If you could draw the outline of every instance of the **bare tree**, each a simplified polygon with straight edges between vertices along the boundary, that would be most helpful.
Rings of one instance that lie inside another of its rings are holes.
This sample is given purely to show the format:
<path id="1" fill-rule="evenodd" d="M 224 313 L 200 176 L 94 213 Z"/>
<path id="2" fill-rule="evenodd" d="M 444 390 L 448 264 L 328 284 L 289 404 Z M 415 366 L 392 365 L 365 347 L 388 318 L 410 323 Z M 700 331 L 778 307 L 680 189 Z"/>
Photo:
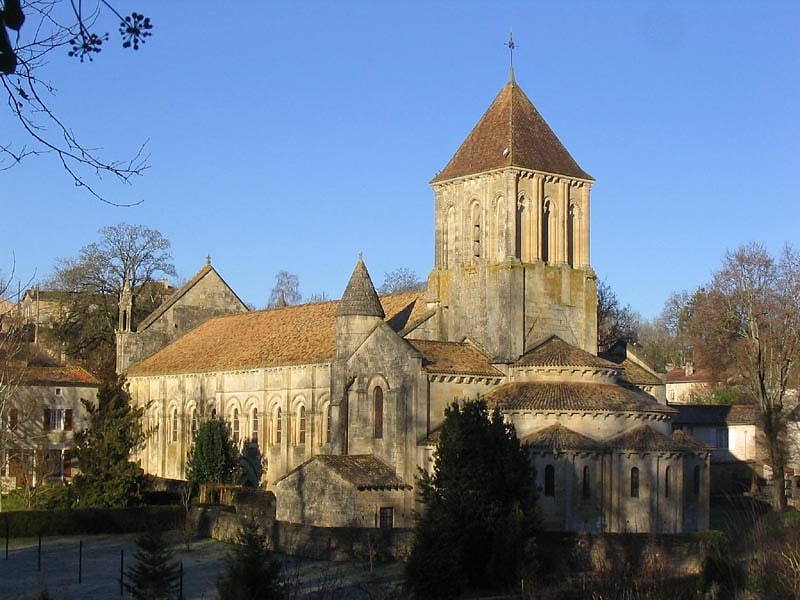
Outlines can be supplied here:
<path id="1" fill-rule="evenodd" d="M 405 267 L 401 267 L 389 272 L 384 273 L 384 281 L 378 290 L 379 294 L 387 294 L 414 291 L 420 291 L 425 289 L 425 282 L 420 279 L 414 270 Z"/>
<path id="2" fill-rule="evenodd" d="M 137 50 L 151 34 L 152 24 L 149 18 L 135 12 L 123 17 L 108 0 L 80 2 L 61 0 L 3 0 L 0 15 L 0 83 L 7 96 L 7 106 L 19 126 L 22 142 L 0 141 L 0 170 L 8 169 L 30 156 L 53 155 L 75 184 L 102 201 L 113 204 L 99 193 L 90 182 L 89 176 L 111 175 L 127 184 L 133 176 L 141 174 L 148 167 L 143 145 L 127 160 L 109 160 L 101 156 L 98 151 L 78 138 L 71 127 L 57 115 L 51 104 L 56 89 L 46 76 L 47 61 L 56 52 L 62 52 L 82 63 L 92 61 L 100 53 L 110 36 L 102 30 L 108 22 L 116 23 L 122 47 Z"/>
<path id="3" fill-rule="evenodd" d="M 302 297 L 299 288 L 299 280 L 297 276 L 281 269 L 275 276 L 275 284 L 271 291 L 267 305 L 267 308 L 274 308 L 289 305 L 300 304 Z"/>
<path id="4" fill-rule="evenodd" d="M 785 416 L 784 404 L 790 384 L 797 375 L 797 356 L 800 349 L 800 255 L 787 246 L 778 260 L 770 256 L 761 244 L 752 243 L 726 253 L 722 267 L 714 276 L 703 297 L 696 303 L 690 327 L 696 350 L 704 363 L 735 382 L 744 393 L 759 405 L 766 445 L 775 483 L 773 487 L 775 507 L 779 510 L 787 507 L 783 479 L 785 460 L 784 434 Z"/>
<path id="5" fill-rule="evenodd" d="M 27 343 L 27 333 L 19 305 L 19 292 L 12 292 L 13 268 L 12 274 L 6 277 L 0 274 L 0 343 L 0 476 L 5 476 L 9 461 L 9 450 L 17 436 L 17 423 L 19 419 L 19 407 L 16 406 L 15 399 L 20 380 L 24 373 L 24 359 Z M 0 493 L 0 511 L 2 511 L 2 493 Z"/>
<path id="6" fill-rule="evenodd" d="M 616 295 L 607 282 L 599 281 L 597 289 L 598 300 L 597 305 L 598 349 L 602 352 L 618 341 L 623 341 L 635 343 L 638 339 L 639 315 L 628 305 L 622 306 Z"/>
<path id="7" fill-rule="evenodd" d="M 691 340 L 689 334 L 689 329 L 694 309 L 694 304 L 702 298 L 705 292 L 701 289 L 692 294 L 685 291 L 672 293 L 665 303 L 660 315 L 651 321 L 645 321 L 639 324 L 638 331 L 638 342 L 642 350 L 643 356 L 653 367 L 659 370 L 665 370 L 668 365 L 684 365 L 693 358 Z"/>
<path id="8" fill-rule="evenodd" d="M 68 305 L 54 326 L 53 333 L 59 342 L 64 344 L 67 355 L 85 362 L 105 348 L 104 361 L 112 360 L 114 343 L 113 334 L 117 324 L 119 300 L 123 290 L 129 290 L 131 295 L 131 313 L 129 317 L 134 323 L 157 306 L 163 298 L 163 294 L 154 294 L 152 287 L 159 287 L 160 291 L 166 293 L 164 286 L 154 286 L 153 282 L 158 278 L 176 275 L 171 253 L 171 242 L 158 231 L 141 225 L 117 224 L 99 229 L 100 240 L 83 247 L 76 259 L 60 259 L 48 287 L 64 292 L 68 300 Z M 88 361 L 88 365 L 93 368 L 100 367 Z"/>

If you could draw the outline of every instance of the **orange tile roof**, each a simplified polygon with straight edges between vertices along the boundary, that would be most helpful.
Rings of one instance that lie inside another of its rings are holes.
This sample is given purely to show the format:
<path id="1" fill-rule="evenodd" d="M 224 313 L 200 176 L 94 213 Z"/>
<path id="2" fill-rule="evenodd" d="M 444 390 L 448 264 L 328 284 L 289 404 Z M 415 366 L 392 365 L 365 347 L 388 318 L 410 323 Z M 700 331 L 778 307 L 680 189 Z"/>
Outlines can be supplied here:
<path id="1" fill-rule="evenodd" d="M 506 84 L 447 165 L 431 182 L 434 183 L 505 167 L 513 166 L 531 170 L 568 176 L 591 181 L 591 176 L 581 169 L 518 85 L 513 79 Z"/>
<path id="2" fill-rule="evenodd" d="M 579 411 L 641 412 L 675 414 L 677 410 L 658 403 L 653 397 L 632 386 L 598 383 L 530 382 L 513 382 L 501 385 L 489 391 L 483 396 L 491 408 L 497 407 L 504 410 Z"/>
<path id="3" fill-rule="evenodd" d="M 360 490 L 397 489 L 412 489 L 410 485 L 406 483 L 396 475 L 393 469 L 372 455 L 318 455 L 317 459 L 330 467 L 347 481 Z"/>
<path id="4" fill-rule="evenodd" d="M 427 372 L 438 373 L 473 375 L 482 375 L 496 377 L 503 377 L 502 373 L 490 364 L 489 359 L 472 345 L 467 343 L 446 342 L 422 340 L 407 340 L 423 357 L 423 367 Z"/>
<path id="5" fill-rule="evenodd" d="M 128 376 L 136 376 L 185 373 L 200 373 L 331 362 L 335 354 L 335 320 L 339 301 L 316 303 L 224 316 L 210 319 L 153 355 L 129 369 Z M 388 321 L 402 312 L 408 321 L 426 310 L 422 292 L 386 295 L 380 299 Z"/>
<path id="6" fill-rule="evenodd" d="M 699 445 L 694 439 L 690 440 L 683 436 L 671 437 L 658 432 L 644 423 L 607 441 L 608 446 L 618 449 L 645 452 L 659 451 L 668 452 L 693 452 L 706 447 Z"/>
<path id="7" fill-rule="evenodd" d="M 513 365 L 516 366 L 566 367 L 583 367 L 619 370 L 620 365 L 598 357 L 590 353 L 569 344 L 556 335 L 552 335 L 529 350 Z"/>
<path id="8" fill-rule="evenodd" d="M 624 368 L 626 378 L 629 382 L 638 385 L 662 385 L 665 383 L 659 377 L 641 366 L 632 360 L 625 358 L 620 365 Z"/>
<path id="9" fill-rule="evenodd" d="M 72 386 L 84 386 L 88 387 L 99 386 L 98 380 L 85 369 L 78 366 L 56 367 L 29 366 L 7 372 L 7 380 L 15 382 L 21 385 L 49 385 Z"/>
<path id="10" fill-rule="evenodd" d="M 584 435 L 578 433 L 562 425 L 557 423 L 533 433 L 521 440 L 525 444 L 533 448 L 542 449 L 547 449 L 555 451 L 560 450 L 600 451 L 606 448 L 604 444 Z"/>
<path id="11" fill-rule="evenodd" d="M 679 367 L 667 371 L 666 376 L 666 383 L 688 383 L 692 382 L 697 383 L 711 383 L 717 381 L 717 380 L 711 370 L 707 369 L 701 369 L 695 370 L 692 374 L 687 375 L 683 367 Z"/>

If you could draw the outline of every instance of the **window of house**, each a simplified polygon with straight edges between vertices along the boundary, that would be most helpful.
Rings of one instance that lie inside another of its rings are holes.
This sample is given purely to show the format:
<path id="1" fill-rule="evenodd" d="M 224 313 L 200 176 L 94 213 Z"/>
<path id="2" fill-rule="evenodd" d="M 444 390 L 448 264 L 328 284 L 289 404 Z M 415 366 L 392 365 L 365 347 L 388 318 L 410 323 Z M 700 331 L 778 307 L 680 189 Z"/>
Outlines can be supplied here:
<path id="1" fill-rule="evenodd" d="M 306 411 L 305 407 L 301 405 L 298 410 L 298 445 L 305 444 L 306 440 Z"/>
<path id="2" fill-rule="evenodd" d="M 7 412 L 3 417 L 2 422 L 2 429 L 12 431 L 16 429 L 18 420 L 18 409 L 15 407 L 10 407 Z"/>
<path id="3" fill-rule="evenodd" d="M 632 467 L 630 474 L 630 496 L 638 498 L 639 496 L 639 471 L 638 467 Z"/>
<path id="4" fill-rule="evenodd" d="M 72 410 L 59 407 L 54 408 L 45 408 L 43 418 L 43 427 L 45 431 L 68 431 L 72 430 Z"/>
<path id="5" fill-rule="evenodd" d="M 547 465 L 545 468 L 545 481 L 544 490 L 545 496 L 554 497 L 555 493 L 555 474 L 553 465 Z"/>
<path id="6" fill-rule="evenodd" d="M 669 498 L 671 491 L 671 467 L 667 466 L 665 470 L 664 481 L 664 496 Z"/>
<path id="7" fill-rule="evenodd" d="M 582 497 L 586 498 L 590 497 L 590 471 L 588 466 L 584 466 L 583 470 L 582 493 Z"/>
<path id="8" fill-rule="evenodd" d="M 374 438 L 383 438 L 383 391 L 381 387 L 376 387 L 373 392 L 374 434 Z"/>
<path id="9" fill-rule="evenodd" d="M 716 428 L 716 438 L 715 442 L 716 448 L 721 449 L 729 449 L 729 433 L 727 428 Z"/>
<path id="10" fill-rule="evenodd" d="M 258 444 L 258 433 L 259 425 L 258 408 L 254 407 L 251 414 L 251 441 Z"/>
<path id="11" fill-rule="evenodd" d="M 62 396 L 62 388 L 57 388 L 59 387 L 55 388 L 55 395 L 58 396 Z"/>
<path id="12" fill-rule="evenodd" d="M 232 432 L 233 442 L 238 445 L 240 440 L 240 426 L 239 413 L 238 408 L 234 408 L 232 414 Z"/>
<path id="13" fill-rule="evenodd" d="M 171 435 L 171 440 L 174 444 L 178 441 L 178 413 L 177 408 L 174 408 L 172 412 Z"/>
<path id="14" fill-rule="evenodd" d="M 379 510 L 379 527 L 382 529 L 389 529 L 393 528 L 393 516 L 394 512 L 393 507 L 381 507 Z"/>

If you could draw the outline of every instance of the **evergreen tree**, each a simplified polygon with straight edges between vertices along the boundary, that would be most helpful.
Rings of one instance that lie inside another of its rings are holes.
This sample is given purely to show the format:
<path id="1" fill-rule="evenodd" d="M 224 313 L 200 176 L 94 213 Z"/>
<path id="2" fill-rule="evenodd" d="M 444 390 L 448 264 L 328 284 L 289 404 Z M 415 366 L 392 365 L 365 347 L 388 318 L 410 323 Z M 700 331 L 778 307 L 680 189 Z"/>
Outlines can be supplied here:
<path id="1" fill-rule="evenodd" d="M 266 600 L 275 600 L 283 598 L 284 594 L 279 581 L 281 566 L 272 554 L 267 537 L 260 533 L 255 523 L 247 522 L 242 528 L 239 535 L 238 544 L 224 560 L 224 569 L 217 581 L 217 589 L 220 600 L 248 600 L 256 598 Z"/>
<path id="2" fill-rule="evenodd" d="M 422 472 L 418 479 L 419 494 L 425 509 L 416 519 L 415 540 L 406 570 L 407 583 L 417 596 L 423 598 L 443 598 L 457 596 L 466 586 L 500 588 L 514 585 L 527 559 L 535 523 L 535 491 L 532 467 L 526 450 L 518 440 L 513 425 L 506 423 L 498 410 L 490 413 L 484 401 L 474 399 L 461 406 L 455 403 L 446 409 L 432 474 Z"/>
<path id="3" fill-rule="evenodd" d="M 142 470 L 137 463 L 130 461 L 131 453 L 144 442 L 145 436 L 142 425 L 143 407 L 131 407 L 129 397 L 124 387 L 124 379 L 103 383 L 98 392 L 96 405 L 89 401 L 83 401 L 89 415 L 89 427 L 75 434 L 75 451 L 81 473 L 74 478 L 79 506 L 84 507 L 122 507 L 138 504 L 141 500 L 141 492 L 144 479 Z"/>
<path id="4" fill-rule="evenodd" d="M 127 569 L 125 587 L 135 600 L 164 600 L 177 597 L 179 572 L 179 564 L 173 560 L 173 555 L 171 550 L 164 540 L 159 530 L 151 530 L 137 539 L 137 549 L 134 554 L 135 564 Z"/>
<path id="5" fill-rule="evenodd" d="M 211 419 L 200 424 L 187 458 L 186 471 L 187 479 L 194 484 L 211 483 L 235 483 L 239 474 L 239 453 L 231 437 L 228 425 L 220 419 Z"/>

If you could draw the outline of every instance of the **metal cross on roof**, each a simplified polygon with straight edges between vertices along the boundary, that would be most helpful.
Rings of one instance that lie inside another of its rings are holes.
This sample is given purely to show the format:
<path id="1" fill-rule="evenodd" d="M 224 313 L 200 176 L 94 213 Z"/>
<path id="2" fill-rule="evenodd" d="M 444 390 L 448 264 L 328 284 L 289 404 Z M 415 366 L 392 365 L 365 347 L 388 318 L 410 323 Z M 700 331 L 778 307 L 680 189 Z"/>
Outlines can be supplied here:
<path id="1" fill-rule="evenodd" d="M 510 32 L 509 41 L 504 44 L 505 45 L 509 48 L 510 54 L 510 65 L 513 69 L 513 52 L 516 46 L 513 40 L 513 32 Z"/>

